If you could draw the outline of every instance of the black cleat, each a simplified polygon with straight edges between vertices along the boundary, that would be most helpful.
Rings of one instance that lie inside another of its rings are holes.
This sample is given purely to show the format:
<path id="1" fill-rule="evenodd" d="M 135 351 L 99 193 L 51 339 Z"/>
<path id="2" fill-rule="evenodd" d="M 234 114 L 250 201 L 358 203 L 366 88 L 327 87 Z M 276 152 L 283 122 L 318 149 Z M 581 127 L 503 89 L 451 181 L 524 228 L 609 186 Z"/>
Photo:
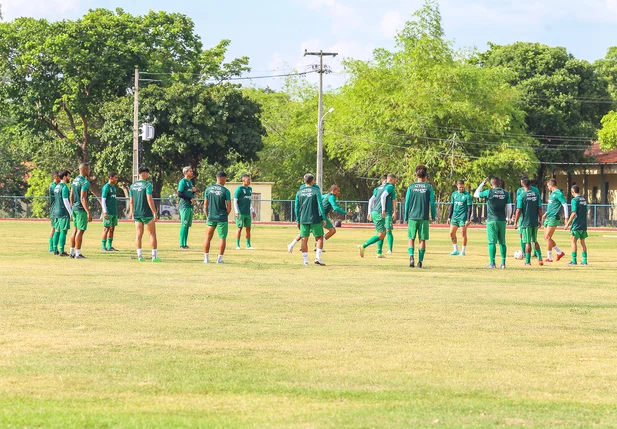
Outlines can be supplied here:
<path id="1" fill-rule="evenodd" d="M 315 264 L 321 266 L 325 266 L 327 265 L 323 262 L 319 260 L 315 260 L 314 263 Z"/>
<path id="2" fill-rule="evenodd" d="M 68 253 L 64 252 L 60 253 L 59 252 L 58 256 L 63 257 L 68 257 L 69 255 Z"/>
<path id="3" fill-rule="evenodd" d="M 422 262 L 419 261 L 417 265 L 417 268 L 421 269 L 423 267 Z"/>
<path id="4" fill-rule="evenodd" d="M 191 248 L 188 246 L 180 246 L 180 250 L 188 250 Z"/>
<path id="5" fill-rule="evenodd" d="M 58 256 L 60 253 L 57 251 L 53 251 L 53 255 Z"/>
<path id="6" fill-rule="evenodd" d="M 73 257 L 76 259 L 87 259 L 84 255 L 80 254 L 80 255 Z"/>
<path id="7" fill-rule="evenodd" d="M 413 255 L 410 255 L 409 262 L 409 266 L 410 268 L 414 268 L 415 266 L 415 260 Z"/>
<path id="8" fill-rule="evenodd" d="M 70 254 L 69 257 L 73 259 L 75 258 L 75 254 Z"/>
<path id="9" fill-rule="evenodd" d="M 113 247 L 109 247 L 111 248 L 107 249 L 108 252 L 118 252 L 118 250 Z"/>

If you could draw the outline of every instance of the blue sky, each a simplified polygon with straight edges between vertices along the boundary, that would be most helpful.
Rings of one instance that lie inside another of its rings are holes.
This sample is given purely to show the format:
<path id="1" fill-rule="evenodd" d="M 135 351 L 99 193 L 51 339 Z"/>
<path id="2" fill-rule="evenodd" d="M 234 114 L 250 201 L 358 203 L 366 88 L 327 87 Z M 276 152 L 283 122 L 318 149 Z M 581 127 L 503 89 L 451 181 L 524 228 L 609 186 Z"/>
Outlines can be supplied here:
<path id="1" fill-rule="evenodd" d="M 336 72 L 341 70 L 340 58 L 348 57 L 368 59 L 375 47 L 392 47 L 394 34 L 421 4 L 422 0 L 239 0 L 216 1 L 178 0 L 173 1 L 147 0 L 0 0 L 5 20 L 10 20 L 18 16 L 31 16 L 54 20 L 77 18 L 92 8 L 122 8 L 134 14 L 145 14 L 149 9 L 179 12 L 191 16 L 206 47 L 213 45 L 222 39 L 232 39 L 229 57 L 245 55 L 250 57 L 254 75 L 269 74 L 303 68 L 316 60 L 302 57 L 303 49 L 316 50 L 320 49 L 339 52 L 339 59 L 328 61 Z M 473 46 L 484 50 L 488 41 L 504 44 L 520 41 L 536 41 L 555 46 L 564 46 L 577 57 L 591 61 L 603 57 L 610 46 L 617 45 L 617 0 L 441 0 L 440 5 L 447 37 L 455 40 L 457 47 Z M 345 78 L 340 75 L 330 75 L 325 77 L 330 85 L 339 86 Z M 260 85 L 280 86 L 281 79 L 254 82 Z"/>

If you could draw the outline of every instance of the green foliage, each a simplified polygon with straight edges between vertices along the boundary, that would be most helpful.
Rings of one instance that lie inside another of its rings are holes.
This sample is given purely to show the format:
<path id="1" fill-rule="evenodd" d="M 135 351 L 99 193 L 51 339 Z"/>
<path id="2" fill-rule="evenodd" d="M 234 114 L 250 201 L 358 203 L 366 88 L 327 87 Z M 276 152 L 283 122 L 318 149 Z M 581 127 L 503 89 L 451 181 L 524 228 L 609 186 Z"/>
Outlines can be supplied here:
<path id="1" fill-rule="evenodd" d="M 601 145 L 601 149 L 605 151 L 611 150 L 617 148 L 617 112 L 611 111 L 601 121 L 602 125 L 602 129 L 598 132 L 599 140 Z"/>
<path id="2" fill-rule="evenodd" d="M 612 47 L 610 47 L 604 59 L 601 59 L 594 62 L 594 66 L 600 76 L 604 78 L 608 83 L 608 90 L 613 100 L 617 100 L 617 45 Z"/>

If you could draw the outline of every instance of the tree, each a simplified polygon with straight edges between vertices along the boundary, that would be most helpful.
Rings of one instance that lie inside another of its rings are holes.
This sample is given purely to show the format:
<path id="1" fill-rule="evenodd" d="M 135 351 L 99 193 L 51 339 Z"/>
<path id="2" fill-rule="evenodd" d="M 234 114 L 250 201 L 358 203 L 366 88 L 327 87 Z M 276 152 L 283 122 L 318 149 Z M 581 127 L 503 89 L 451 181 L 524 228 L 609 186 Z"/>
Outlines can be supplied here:
<path id="1" fill-rule="evenodd" d="M 598 60 L 593 64 L 598 72 L 608 83 L 608 89 L 613 101 L 612 106 L 613 110 L 617 104 L 617 47 L 610 47 L 604 59 Z M 601 120 L 602 128 L 598 133 L 601 148 L 606 151 L 617 148 L 617 112 L 612 110 Z"/>

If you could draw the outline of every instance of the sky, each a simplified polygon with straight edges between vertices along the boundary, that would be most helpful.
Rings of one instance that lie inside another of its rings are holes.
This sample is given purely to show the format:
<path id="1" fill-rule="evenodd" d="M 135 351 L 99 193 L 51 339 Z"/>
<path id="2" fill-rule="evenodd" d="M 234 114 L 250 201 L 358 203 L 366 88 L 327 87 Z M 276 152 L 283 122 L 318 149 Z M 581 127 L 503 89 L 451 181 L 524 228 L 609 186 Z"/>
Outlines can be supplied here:
<path id="1" fill-rule="evenodd" d="M 120 7 L 133 14 L 145 14 L 149 9 L 184 13 L 192 18 L 205 47 L 216 45 L 222 39 L 232 40 L 228 57 L 249 56 L 253 76 L 283 73 L 293 70 L 303 70 L 316 61 L 316 57 L 303 57 L 304 50 L 338 52 L 338 57 L 324 60 L 336 72 L 344 71 L 340 60 L 347 57 L 366 60 L 371 58 L 373 49 L 380 47 L 393 48 L 395 34 L 422 4 L 424 0 L 229 0 L 225 1 L 199 0 L 130 0 L 0 0 L 5 22 L 20 16 L 28 16 L 53 20 L 76 19 L 91 9 Z M 565 46 L 575 57 L 592 61 L 604 57 L 609 47 L 617 44 L 617 0 L 440 0 L 440 5 L 446 37 L 454 42 L 458 48 L 471 47 L 486 50 L 487 42 L 506 44 L 522 41 L 546 43 L 551 46 Z M 339 87 L 346 78 L 341 74 L 325 75 L 325 86 Z M 254 85 L 280 87 L 282 79 L 250 80 Z"/>

